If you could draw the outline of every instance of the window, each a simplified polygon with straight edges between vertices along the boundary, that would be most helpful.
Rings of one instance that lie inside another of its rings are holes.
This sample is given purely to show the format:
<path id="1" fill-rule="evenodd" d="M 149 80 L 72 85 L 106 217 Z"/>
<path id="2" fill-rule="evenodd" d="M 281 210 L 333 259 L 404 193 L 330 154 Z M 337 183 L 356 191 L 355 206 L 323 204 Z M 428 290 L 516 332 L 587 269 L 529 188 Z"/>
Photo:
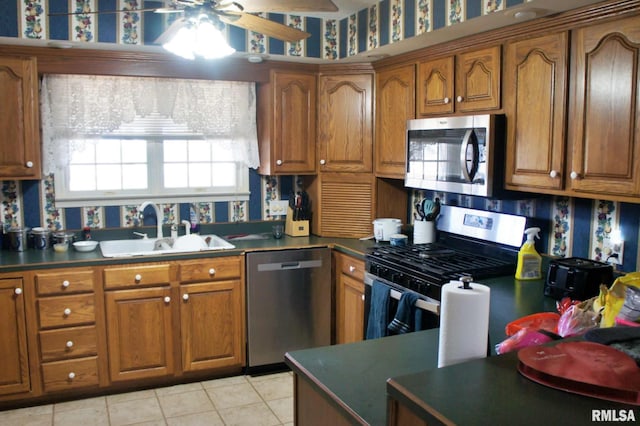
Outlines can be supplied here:
<path id="1" fill-rule="evenodd" d="M 245 200 L 249 197 L 249 167 L 257 167 L 257 140 L 255 128 L 255 89 L 253 84 L 226 82 L 201 82 L 154 79 L 140 83 L 138 78 L 122 87 L 121 78 L 105 77 L 106 82 L 92 78 L 84 81 L 83 76 L 52 76 L 43 83 L 43 129 L 46 172 L 54 173 L 56 205 L 61 207 L 83 205 L 118 205 L 149 198 L 157 202 L 176 202 Z M 124 91 L 128 93 L 125 98 L 110 95 Z M 141 97 L 129 102 L 132 95 Z"/>

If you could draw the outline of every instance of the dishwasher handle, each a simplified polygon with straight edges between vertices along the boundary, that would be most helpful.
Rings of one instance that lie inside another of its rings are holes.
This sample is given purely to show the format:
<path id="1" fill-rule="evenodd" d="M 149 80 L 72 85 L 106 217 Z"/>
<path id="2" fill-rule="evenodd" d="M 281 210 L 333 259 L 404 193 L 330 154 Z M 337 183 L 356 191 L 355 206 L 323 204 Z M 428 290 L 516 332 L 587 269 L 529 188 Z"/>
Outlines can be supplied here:
<path id="1" fill-rule="evenodd" d="M 318 268 L 322 266 L 322 260 L 318 259 L 316 260 L 293 261 L 285 262 L 264 263 L 256 265 L 258 272 L 262 272 L 284 270 L 301 269 L 305 269 Z"/>

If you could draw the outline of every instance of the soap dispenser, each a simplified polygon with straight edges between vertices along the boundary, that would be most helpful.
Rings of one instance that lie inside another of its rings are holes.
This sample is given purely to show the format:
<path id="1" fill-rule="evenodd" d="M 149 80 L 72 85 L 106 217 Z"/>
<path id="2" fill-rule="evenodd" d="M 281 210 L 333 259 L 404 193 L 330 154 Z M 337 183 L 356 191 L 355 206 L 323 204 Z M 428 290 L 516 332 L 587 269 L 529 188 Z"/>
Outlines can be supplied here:
<path id="1" fill-rule="evenodd" d="M 515 278 L 519 280 L 536 280 L 542 278 L 541 268 L 542 258 L 535 248 L 535 242 L 534 238 L 539 238 L 540 228 L 535 227 L 531 228 L 527 228 L 524 232 L 527 238 L 526 239 L 518 253 L 518 259 Z"/>

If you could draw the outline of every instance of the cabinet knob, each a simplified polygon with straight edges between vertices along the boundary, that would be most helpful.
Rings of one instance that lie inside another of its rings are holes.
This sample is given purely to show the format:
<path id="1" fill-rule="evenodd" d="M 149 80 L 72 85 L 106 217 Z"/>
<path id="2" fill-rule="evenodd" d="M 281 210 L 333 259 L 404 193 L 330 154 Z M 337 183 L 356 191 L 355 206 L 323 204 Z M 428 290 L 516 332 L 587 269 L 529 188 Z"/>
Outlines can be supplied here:
<path id="1" fill-rule="evenodd" d="M 349 266 L 349 271 L 352 273 L 356 271 L 356 267 L 352 265 Z"/>
<path id="2" fill-rule="evenodd" d="M 321 165 L 325 165 L 326 164 L 326 160 L 322 159 L 321 158 L 320 163 Z"/>
<path id="3" fill-rule="evenodd" d="M 71 309 L 69 308 L 65 308 L 63 312 L 65 316 L 69 316 L 71 313 Z"/>
<path id="4" fill-rule="evenodd" d="M 551 170 L 549 174 L 550 177 L 554 179 L 558 177 L 558 172 L 555 170 Z"/>
<path id="5" fill-rule="evenodd" d="M 184 301 L 188 301 L 189 299 L 189 294 L 185 293 L 182 297 Z"/>
<path id="6" fill-rule="evenodd" d="M 362 294 L 361 298 L 364 303 L 365 300 L 365 296 L 366 295 Z"/>
<path id="7" fill-rule="evenodd" d="M 283 164 L 282 160 L 276 160 L 276 165 L 281 165 Z"/>
<path id="8" fill-rule="evenodd" d="M 444 104 L 448 104 L 450 103 L 450 99 L 449 97 L 445 97 L 443 100 Z"/>
<path id="9" fill-rule="evenodd" d="M 463 102 L 464 98 L 461 96 L 457 96 L 456 101 L 459 103 Z"/>
<path id="10" fill-rule="evenodd" d="M 573 171 L 570 174 L 570 178 L 573 180 L 575 180 L 579 178 L 580 176 L 577 172 Z"/>
<path id="11" fill-rule="evenodd" d="M 16 288 L 15 287 L 14 292 L 16 295 L 21 295 L 23 291 L 21 288 Z"/>
<path id="12" fill-rule="evenodd" d="M 216 271 L 214 268 L 210 268 L 208 272 L 210 276 L 211 275 L 215 275 Z"/>
<path id="13" fill-rule="evenodd" d="M 74 372 L 70 372 L 68 375 L 68 379 L 71 380 L 75 379 L 76 376 Z"/>
<path id="14" fill-rule="evenodd" d="M 167 303 L 168 303 L 172 300 L 171 299 L 169 296 L 165 296 L 164 298 L 164 302 Z"/>
<path id="15" fill-rule="evenodd" d="M 31 161 L 27 161 L 26 163 L 26 167 L 28 168 L 32 168 L 34 165 L 35 164 Z"/>
<path id="16" fill-rule="evenodd" d="M 62 283 L 62 287 L 64 288 L 68 288 L 70 286 L 70 282 L 68 280 L 64 280 Z"/>
<path id="17" fill-rule="evenodd" d="M 74 342 L 70 340 L 71 341 L 67 341 L 66 343 L 66 347 L 70 349 L 71 348 L 74 346 Z"/>
<path id="18" fill-rule="evenodd" d="M 142 279 L 142 278 L 141 274 L 136 274 L 134 278 L 136 282 L 140 282 Z"/>

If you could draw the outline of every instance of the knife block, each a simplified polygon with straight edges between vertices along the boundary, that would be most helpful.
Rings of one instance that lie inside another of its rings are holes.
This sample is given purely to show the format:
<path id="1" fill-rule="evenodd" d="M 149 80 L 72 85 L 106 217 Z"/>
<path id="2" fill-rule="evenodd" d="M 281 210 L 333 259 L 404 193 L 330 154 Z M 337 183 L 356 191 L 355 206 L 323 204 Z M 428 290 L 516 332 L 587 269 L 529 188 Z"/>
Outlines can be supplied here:
<path id="1" fill-rule="evenodd" d="M 302 236 L 309 236 L 309 220 L 303 220 L 293 221 L 293 211 L 291 207 L 288 207 L 285 224 L 285 234 L 295 237 Z"/>

